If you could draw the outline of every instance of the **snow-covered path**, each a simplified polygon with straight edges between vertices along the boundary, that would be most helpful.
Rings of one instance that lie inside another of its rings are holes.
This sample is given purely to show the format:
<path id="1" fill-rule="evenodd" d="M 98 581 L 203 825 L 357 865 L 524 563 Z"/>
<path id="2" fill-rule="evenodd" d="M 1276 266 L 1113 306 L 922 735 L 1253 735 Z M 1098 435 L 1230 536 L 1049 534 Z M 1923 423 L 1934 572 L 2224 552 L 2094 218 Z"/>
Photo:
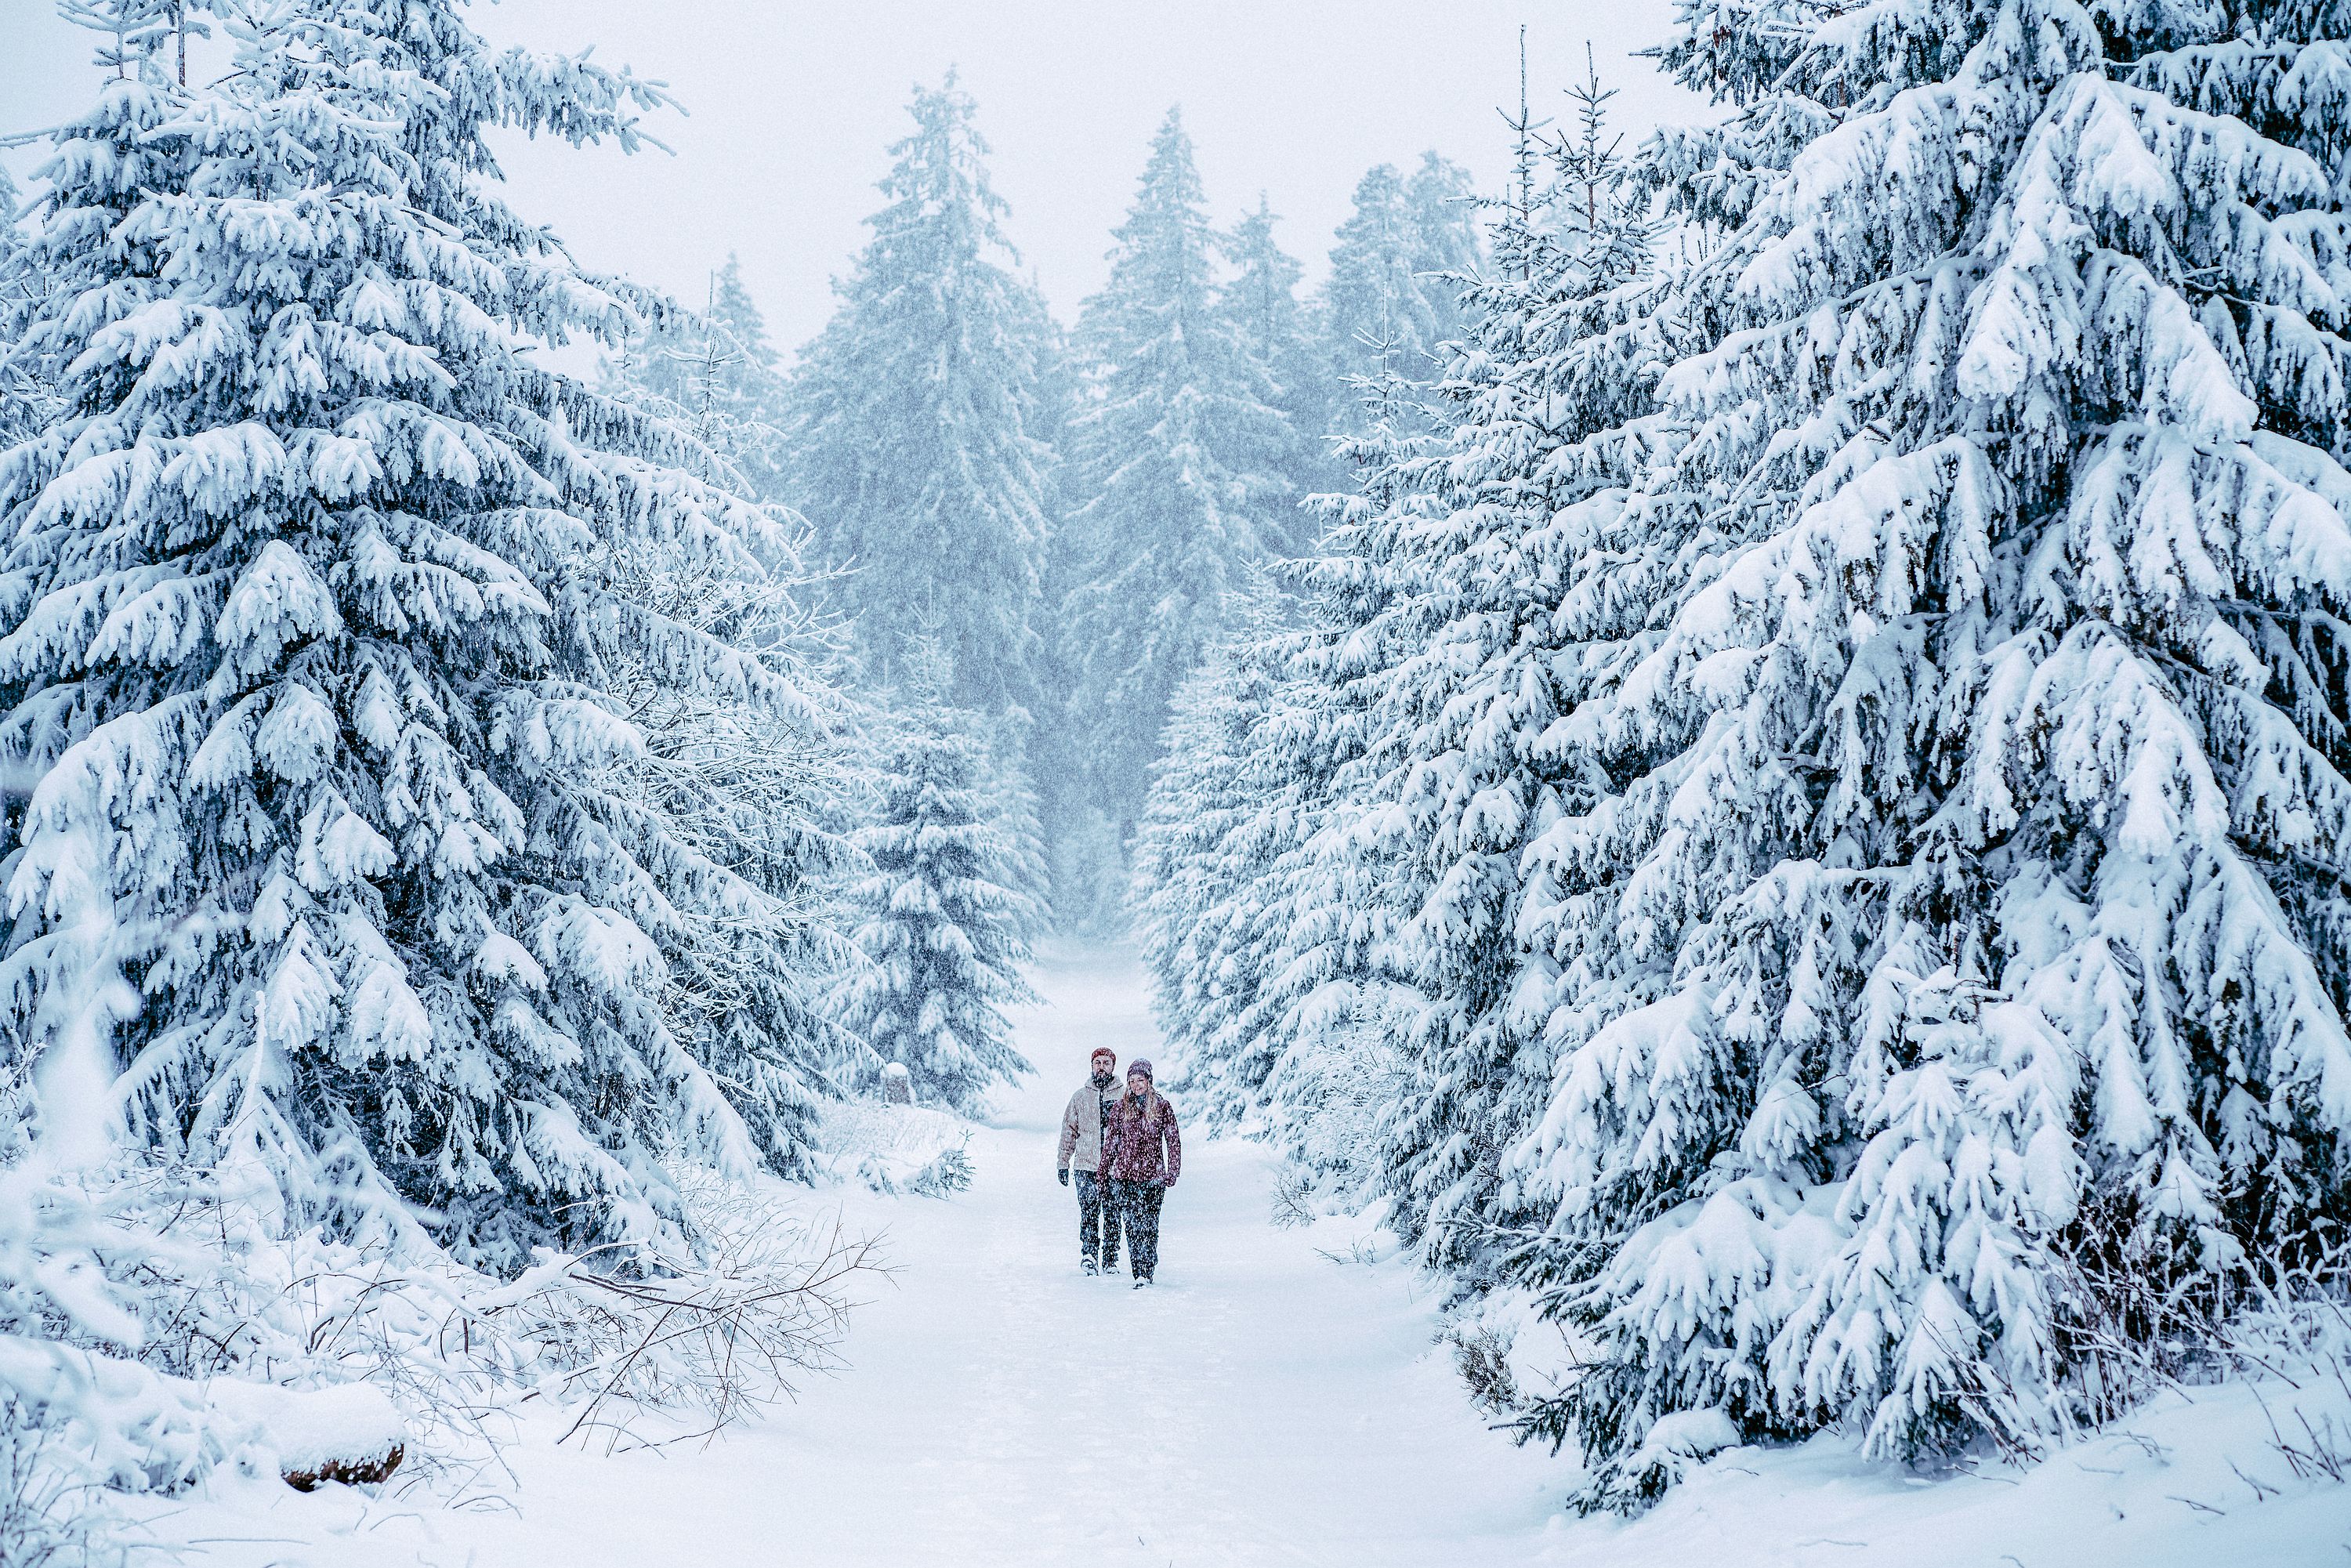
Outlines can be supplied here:
<path id="1" fill-rule="evenodd" d="M 517 1434 L 512 1511 L 451 1509 L 334 1487 L 303 1497 L 266 1478 L 209 1500 L 185 1500 L 155 1522 L 164 1559 L 217 1568 L 1516 1568 L 1573 1563 L 1596 1568 L 2185 1568 L 2234 1563 L 2340 1566 L 2351 1523 L 2346 1489 L 2294 1480 L 2265 1439 L 2270 1414 L 2244 1385 L 2158 1401 L 2123 1431 L 2063 1451 L 2041 1467 L 1933 1481 L 1858 1459 L 1850 1437 L 1728 1454 L 1636 1523 L 1556 1516 L 1569 1467 L 1485 1431 L 1430 1337 L 1436 1313 L 1402 1265 L 1343 1266 L 1317 1253 L 1336 1240 L 1268 1224 L 1271 1162 L 1253 1145 L 1193 1140 L 1166 1214 L 1160 1284 L 1144 1292 L 1077 1271 L 1074 1199 L 1050 1178 L 1057 1112 L 1099 1042 L 1130 1058 L 1153 1047 L 1138 974 L 1119 956 L 1093 954 L 1040 968 L 1048 1005 L 1020 1017 L 1021 1044 L 1040 1071 L 973 1140 L 977 1184 L 952 1202 L 831 1193 L 854 1228 L 885 1228 L 898 1276 L 855 1316 L 845 1372 L 713 1443 L 608 1457 L 554 1445 L 552 1419 Z M 2279 1412 L 2328 1389 L 2269 1393 Z"/>
<path id="2" fill-rule="evenodd" d="M 767 1425 L 676 1468 L 714 1512 L 732 1509 L 763 1521 L 745 1536 L 795 1543 L 787 1560 L 814 1563 L 1416 1564 L 1523 1561 L 1556 1493 L 1557 1471 L 1481 1428 L 1442 1358 L 1429 1355 L 1429 1313 L 1395 1272 L 1333 1265 L 1302 1235 L 1269 1225 L 1270 1163 L 1254 1146 L 1195 1139 L 1166 1210 L 1161 1281 L 1147 1292 L 1078 1272 L 1074 1199 L 1050 1178 L 1058 1112 L 1095 1044 L 1109 1043 L 1125 1061 L 1153 1047 L 1138 976 L 1124 963 L 1098 956 L 1047 967 L 1038 978 L 1050 1004 L 1019 1019 L 1021 1046 L 1040 1071 L 974 1141 L 975 1187 L 952 1203 L 899 1203 L 891 1226 L 899 1285 L 860 1314 L 849 1351 L 855 1366 Z M 686 1563 L 653 1535 L 564 1562 Z"/>
<path id="3" fill-rule="evenodd" d="M 897 1279 L 855 1317 L 846 1373 L 809 1385 L 799 1402 L 703 1449 L 608 1458 L 523 1446 L 519 1515 L 463 1531 L 483 1563 L 559 1563 L 574 1568 L 748 1563 L 822 1565 L 1484 1565 L 1530 1562 L 1559 1491 L 1557 1466 L 1485 1430 L 1430 1338 L 1434 1304 L 1416 1297 L 1403 1270 L 1333 1264 L 1306 1234 L 1269 1225 L 1270 1160 L 1253 1145 L 1194 1139 L 1165 1214 L 1160 1282 L 1145 1292 L 1078 1272 L 1074 1201 L 1050 1174 L 1059 1111 L 1095 1044 L 1109 1043 L 1124 1061 L 1153 1048 L 1139 975 L 1121 957 L 1098 954 L 1043 967 L 1037 977 L 1049 1004 L 1019 1017 L 1020 1045 L 1040 1070 L 973 1140 L 977 1182 L 952 1203 L 912 1198 L 852 1206 L 852 1221 L 886 1224 Z"/>

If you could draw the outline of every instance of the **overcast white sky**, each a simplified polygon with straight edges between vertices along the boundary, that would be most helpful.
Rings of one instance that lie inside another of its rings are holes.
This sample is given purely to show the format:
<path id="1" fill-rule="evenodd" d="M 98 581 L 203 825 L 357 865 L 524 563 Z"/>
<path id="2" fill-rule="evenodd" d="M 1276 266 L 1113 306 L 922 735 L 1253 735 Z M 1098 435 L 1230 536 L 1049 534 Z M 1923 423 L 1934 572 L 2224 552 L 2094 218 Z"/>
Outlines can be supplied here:
<path id="1" fill-rule="evenodd" d="M 1527 24 L 1537 111 L 1556 106 L 1590 39 L 1628 135 L 1711 111 L 1630 55 L 1661 39 L 1670 22 L 1671 0 L 506 0 L 472 8 L 475 22 L 494 37 L 565 51 L 594 45 L 597 58 L 667 82 L 687 109 L 650 126 L 675 152 L 635 155 L 518 143 L 507 162 L 523 212 L 555 226 L 587 267 L 620 270 L 695 298 L 707 271 L 733 249 L 780 346 L 813 334 L 831 308 L 829 284 L 858 245 L 913 82 L 935 82 L 952 64 L 977 100 L 1015 241 L 1064 318 L 1101 281 L 1109 233 L 1129 203 L 1150 134 L 1170 103 L 1182 103 L 1220 223 L 1267 193 L 1284 219 L 1283 242 L 1315 274 L 1358 176 L 1375 162 L 1405 162 L 1433 146 L 1498 183 L 1509 148 L 1496 109 L 1516 99 L 1518 27 Z M 88 34 L 57 19 L 51 0 L 0 0 L 0 131 L 43 128 L 78 111 L 94 83 Z M 7 159 L 20 177 L 33 159 L 21 152 Z"/>

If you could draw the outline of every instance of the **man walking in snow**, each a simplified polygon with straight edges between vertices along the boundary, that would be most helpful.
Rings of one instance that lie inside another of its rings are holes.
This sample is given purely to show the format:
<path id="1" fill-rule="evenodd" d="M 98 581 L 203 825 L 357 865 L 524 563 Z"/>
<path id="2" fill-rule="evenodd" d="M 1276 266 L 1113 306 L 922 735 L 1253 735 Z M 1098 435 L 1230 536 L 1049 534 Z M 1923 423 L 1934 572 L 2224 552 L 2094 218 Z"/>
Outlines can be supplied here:
<path id="1" fill-rule="evenodd" d="M 1057 1166 L 1061 1184 L 1070 1186 L 1074 1166 L 1081 1213 L 1080 1232 L 1082 1268 L 1088 1275 L 1116 1269 L 1120 1231 L 1115 1218 L 1107 1213 L 1107 1184 L 1100 1177 L 1105 1121 L 1120 1096 L 1114 1051 L 1100 1047 L 1092 1053 L 1092 1076 L 1072 1096 L 1062 1117 Z"/>
<path id="2" fill-rule="evenodd" d="M 1173 1107 L 1154 1088 L 1152 1063 L 1139 1058 L 1127 1069 L 1126 1092 L 1107 1110 L 1099 1173 L 1108 1183 L 1113 1225 L 1123 1228 L 1135 1288 L 1151 1284 L 1156 1269 L 1160 1209 L 1165 1194 L 1180 1176 L 1180 1141 Z"/>

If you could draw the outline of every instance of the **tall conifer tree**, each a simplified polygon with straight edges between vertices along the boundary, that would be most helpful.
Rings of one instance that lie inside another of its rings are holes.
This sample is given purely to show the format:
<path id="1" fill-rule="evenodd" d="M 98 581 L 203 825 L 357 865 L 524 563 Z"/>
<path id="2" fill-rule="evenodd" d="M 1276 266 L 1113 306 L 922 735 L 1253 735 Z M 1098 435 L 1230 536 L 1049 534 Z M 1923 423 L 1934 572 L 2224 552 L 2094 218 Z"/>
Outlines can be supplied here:
<path id="1" fill-rule="evenodd" d="M 1402 177 L 1392 164 L 1379 164 L 1365 172 L 1356 186 L 1349 216 L 1338 228 L 1318 302 L 1333 376 L 1359 380 L 1387 371 L 1425 380 L 1433 368 L 1428 361 L 1439 340 L 1437 322 L 1416 272 L 1421 252 Z M 1341 408 L 1342 421 L 1353 418 L 1353 407 Z"/>
<path id="2" fill-rule="evenodd" d="M 652 665 L 672 689 L 789 709 L 800 697 L 763 662 L 624 591 L 626 552 L 653 549 L 718 578 L 756 582 L 769 520 L 704 476 L 691 439 L 533 365 L 532 345 L 579 335 L 616 346 L 632 314 L 500 200 L 487 137 L 503 129 L 634 144 L 634 112 L 662 99 L 623 73 L 487 47 L 446 0 L 242 10 L 225 23 L 236 67 L 210 88 L 128 63 L 89 111 L 57 133 L 33 259 L 54 287 L 34 312 L 24 347 L 62 367 L 61 405 L 0 456 L 5 615 L 0 616 L 1 747 L 35 786 L 16 814 L 5 987 L 12 1026 L 29 1031 L 44 994 L 76 982 L 75 934 L 57 924 L 91 886 L 111 899 L 142 1005 L 124 1027 L 123 1113 L 134 1135 L 202 1157 L 260 1160 L 308 1216 L 341 1224 L 425 1222 L 469 1261 L 516 1269 L 533 1249 L 658 1232 L 673 1211 L 665 1153 L 746 1168 L 761 1152 L 664 1003 L 684 909 L 708 909 L 747 889 L 635 795 L 645 740 L 611 692 L 615 664 Z"/>
<path id="3" fill-rule="evenodd" d="M 1510 1201 L 1499 1193 L 1504 1149 L 1533 1123 L 1550 1090 L 1543 1009 L 1559 979 L 1550 958 L 1520 941 L 1527 849 L 1564 804 L 1583 799 L 1585 781 L 1560 775 L 1552 752 L 1587 686 L 1640 632 L 1640 601 L 1593 594 L 1583 580 L 1593 560 L 1607 559 L 1622 444 L 1586 444 L 1649 409 L 1658 290 L 1649 269 L 1646 214 L 1626 201 L 1603 120 L 1607 94 L 1594 79 L 1582 87 L 1580 134 L 1546 150 L 1524 129 L 1517 189 L 1486 207 L 1497 218 L 1494 265 L 1462 294 L 1471 319 L 1467 345 L 1433 396 L 1448 431 L 1443 439 L 1393 459 L 1374 487 L 1395 494 L 1397 594 L 1381 609 L 1380 644 L 1395 660 L 1364 683 L 1374 741 L 1338 786 L 1372 825 L 1345 848 L 1347 862 L 1371 861 L 1384 939 L 1367 972 L 1417 998 L 1405 1012 L 1416 1082 L 1389 1131 L 1398 1218 L 1435 1260 L 1482 1267 L 1490 1260 L 1485 1231 Z"/>
<path id="4" fill-rule="evenodd" d="M 1358 183 L 1350 216 L 1339 228 L 1317 307 L 1329 376 L 1337 382 L 1374 383 L 1384 375 L 1420 384 L 1436 381 L 1446 368 L 1440 355 L 1443 346 L 1462 337 L 1468 319 L 1460 296 L 1480 256 L 1476 205 L 1466 172 L 1432 151 L 1409 180 L 1388 163 L 1374 167 Z M 1364 395 L 1341 391 L 1330 406 L 1334 427 L 1344 434 L 1365 430 Z"/>
<path id="5" fill-rule="evenodd" d="M 1085 305 L 1076 337 L 1093 380 L 1092 404 L 1072 428 L 1074 481 L 1086 497 L 1068 523 L 1064 570 L 1072 587 L 1061 608 L 1062 664 L 1072 683 L 1071 729 L 1086 756 L 1097 804 L 1123 843 L 1135 830 L 1175 692 L 1217 634 L 1229 593 L 1287 537 L 1293 500 L 1280 467 L 1290 435 L 1264 374 L 1217 307 L 1212 236 L 1188 136 L 1173 110 L 1155 136 L 1134 207 L 1116 233 L 1109 283 Z"/>
<path id="6" fill-rule="evenodd" d="M 1026 810 L 996 772 L 982 716 L 951 705 L 946 685 L 951 673 L 943 655 L 918 645 L 910 655 L 914 685 L 884 725 L 877 818 L 853 835 L 872 867 L 850 895 L 861 916 L 854 938 L 868 960 L 847 977 L 841 1000 L 841 1018 L 885 1061 L 904 1065 L 919 1095 L 971 1115 L 980 1112 L 987 1090 L 1033 1071 L 1014 1047 L 1003 1008 L 1036 999 L 1021 975 L 1041 913 L 1021 884 L 1034 879 Z"/>
<path id="7" fill-rule="evenodd" d="M 1139 842 L 1135 877 L 1138 934 L 1154 985 L 1155 1013 L 1185 1086 L 1214 1122 L 1257 1118 L 1295 1156 L 1311 1157 L 1301 1145 L 1331 1065 L 1348 1055 L 1357 1022 L 1386 1023 L 1386 998 L 1372 960 L 1397 919 L 1383 898 L 1386 872 L 1364 777 L 1398 749 L 1375 724 L 1382 679 L 1431 634 L 1411 537 L 1430 519 L 1413 483 L 1432 444 L 1416 389 L 1391 375 L 1374 387 L 1369 428 L 1341 449 L 1363 476 L 1357 489 L 1315 498 L 1325 530 L 1316 557 L 1276 567 L 1290 593 L 1261 587 L 1223 642 L 1181 691 Z"/>
<path id="8" fill-rule="evenodd" d="M 2065 1428 L 2088 1407 L 2076 1314 L 2105 1312 L 2061 1263 L 2069 1253 L 2147 1290 L 2194 1283 L 2210 1300 L 2304 1256 L 2350 1210 L 2351 1046 L 2343 1024 L 2351 805 L 2337 618 L 2351 596 L 2351 425 L 2332 365 L 2342 362 L 2341 103 L 2294 86 L 2344 46 L 2334 12 L 2263 5 L 2090 13 L 2058 0 L 1986 0 L 1904 11 L 1692 6 L 1667 56 L 1685 79 L 1744 105 L 1721 128 L 1662 137 L 1646 170 L 1680 214 L 1717 235 L 1657 310 L 1668 350 L 1654 417 L 1617 427 L 1642 453 L 1596 527 L 1570 599 L 1618 606 L 1645 630 L 1592 679 L 1551 747 L 1562 778 L 1584 781 L 1531 847 L 1524 935 L 1561 975 L 1545 1036 L 1560 1050 L 1548 1111 L 1503 1176 L 1552 1218 L 1527 1261 L 1598 1348 L 1593 1370 L 1544 1414 L 1593 1459 L 1593 1501 L 1637 1505 L 1674 1473 L 1649 1435 L 1685 1411 L 1749 1437 L 1849 1423 L 1879 1455 L 1949 1452 L 1989 1429 L 2016 1442 Z"/>
<path id="9" fill-rule="evenodd" d="M 973 99 L 950 77 L 939 89 L 918 89 L 908 109 L 914 129 L 891 147 L 892 170 L 880 184 L 886 204 L 867 221 L 873 235 L 842 283 L 838 313 L 805 350 L 790 382 L 789 497 L 812 523 L 822 564 L 847 572 L 836 588 L 875 681 L 897 681 L 915 646 L 934 642 L 954 664 L 953 700 L 988 710 L 1033 700 L 1039 667 L 1036 615 L 1046 537 L 1044 450 L 1030 430 L 1040 416 L 1040 357 L 1050 327 L 1032 290 L 1011 270 L 1017 257 L 1000 225 L 1008 209 L 988 183 Z"/>
<path id="10" fill-rule="evenodd" d="M 1287 446 L 1280 462 L 1281 474 L 1298 497 L 1332 490 L 1344 482 L 1345 470 L 1332 453 L 1327 436 L 1334 398 L 1352 396 L 1322 361 L 1307 311 L 1296 290 L 1303 270 L 1298 261 L 1281 249 L 1273 231 L 1278 219 L 1262 195 L 1259 204 L 1221 239 L 1222 253 L 1231 270 L 1218 291 L 1219 306 L 1240 344 L 1262 372 L 1270 400 L 1287 421 Z M 1302 554 L 1312 546 L 1311 519 L 1301 512 L 1293 519 L 1289 553 Z"/>

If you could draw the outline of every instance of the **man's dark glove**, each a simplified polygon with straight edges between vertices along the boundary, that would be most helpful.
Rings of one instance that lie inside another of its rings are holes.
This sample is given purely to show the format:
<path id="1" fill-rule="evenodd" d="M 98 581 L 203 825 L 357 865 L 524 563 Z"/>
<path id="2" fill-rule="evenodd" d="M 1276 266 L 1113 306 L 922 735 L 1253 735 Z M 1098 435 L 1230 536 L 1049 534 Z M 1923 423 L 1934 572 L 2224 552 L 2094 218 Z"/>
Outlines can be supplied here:
<path id="1" fill-rule="evenodd" d="M 1070 1169 L 1066 1166 L 1061 1166 L 1057 1169 L 1058 1179 L 1061 1185 L 1067 1186 L 1070 1183 Z"/>

